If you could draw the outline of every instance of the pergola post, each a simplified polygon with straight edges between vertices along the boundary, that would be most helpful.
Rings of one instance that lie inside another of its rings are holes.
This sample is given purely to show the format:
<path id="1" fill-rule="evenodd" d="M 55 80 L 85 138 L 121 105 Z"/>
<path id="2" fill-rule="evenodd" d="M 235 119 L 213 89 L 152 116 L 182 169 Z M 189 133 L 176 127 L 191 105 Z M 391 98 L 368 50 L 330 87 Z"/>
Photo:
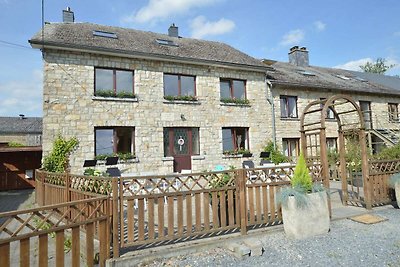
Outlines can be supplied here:
<path id="1" fill-rule="evenodd" d="M 343 205 L 347 205 L 348 203 L 347 176 L 346 165 L 346 161 L 344 156 L 346 152 L 345 151 L 345 143 L 344 132 L 340 130 L 339 133 L 339 152 L 340 158 L 339 156 L 340 164 L 340 174 L 342 185 L 342 194 L 343 198 L 342 201 Z"/>
<path id="2" fill-rule="evenodd" d="M 367 209 L 372 209 L 372 194 L 369 176 L 369 169 L 367 153 L 366 148 L 366 141 L 365 130 L 360 128 L 359 133 L 359 140 L 361 151 L 361 165 L 362 169 L 363 185 L 366 208 Z"/>

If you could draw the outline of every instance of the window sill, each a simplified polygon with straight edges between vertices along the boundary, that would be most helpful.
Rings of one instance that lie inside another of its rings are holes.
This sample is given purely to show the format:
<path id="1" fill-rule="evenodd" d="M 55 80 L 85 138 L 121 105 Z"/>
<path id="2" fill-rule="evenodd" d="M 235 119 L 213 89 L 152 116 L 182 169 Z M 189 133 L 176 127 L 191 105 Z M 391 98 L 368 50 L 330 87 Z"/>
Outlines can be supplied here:
<path id="1" fill-rule="evenodd" d="M 124 160 L 118 160 L 117 164 L 119 165 L 120 164 L 129 164 L 138 163 L 139 161 L 139 159 L 137 158 L 132 158 L 134 159 Z M 101 165 L 99 166 L 105 165 L 106 161 L 104 160 L 97 160 L 97 164 L 95 165 Z M 111 166 L 113 165 L 108 165 Z"/>
<path id="2" fill-rule="evenodd" d="M 223 155 L 222 157 L 223 159 L 236 158 L 242 158 L 242 155 Z"/>
<path id="3" fill-rule="evenodd" d="M 110 97 L 106 97 L 94 96 L 93 95 L 92 100 L 101 101 L 108 101 L 125 102 L 138 102 L 138 98 L 137 97 L 133 98 L 126 98 Z"/>
<path id="4" fill-rule="evenodd" d="M 285 118 L 281 117 L 281 120 L 286 121 L 300 121 L 300 118 Z"/>
<path id="5" fill-rule="evenodd" d="M 194 105 L 198 105 L 202 104 L 197 100 L 195 101 L 187 100 L 165 100 L 164 98 L 163 103 L 166 104 L 183 104 Z"/>
<path id="6" fill-rule="evenodd" d="M 249 104 L 244 104 L 234 103 L 230 103 L 220 102 L 220 105 L 223 106 L 231 106 L 246 107 L 251 107 L 251 105 Z"/>

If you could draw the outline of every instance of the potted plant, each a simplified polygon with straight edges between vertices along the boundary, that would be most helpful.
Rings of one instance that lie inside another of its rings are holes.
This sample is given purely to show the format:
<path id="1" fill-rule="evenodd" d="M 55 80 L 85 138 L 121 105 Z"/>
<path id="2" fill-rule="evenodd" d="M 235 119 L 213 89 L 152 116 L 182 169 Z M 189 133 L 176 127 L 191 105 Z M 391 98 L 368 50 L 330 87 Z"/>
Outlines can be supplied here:
<path id="1" fill-rule="evenodd" d="M 396 173 L 390 177 L 389 182 L 390 187 L 394 188 L 395 192 L 396 199 L 398 208 L 400 208 L 400 173 Z"/>
<path id="2" fill-rule="evenodd" d="M 312 180 L 303 155 L 301 154 L 298 160 L 291 183 L 291 187 L 287 187 L 281 191 L 280 200 L 282 207 L 282 212 L 284 228 L 286 235 L 290 238 L 301 239 L 316 235 L 328 233 L 330 224 L 328 201 L 326 192 L 322 186 L 317 184 L 313 185 Z"/>

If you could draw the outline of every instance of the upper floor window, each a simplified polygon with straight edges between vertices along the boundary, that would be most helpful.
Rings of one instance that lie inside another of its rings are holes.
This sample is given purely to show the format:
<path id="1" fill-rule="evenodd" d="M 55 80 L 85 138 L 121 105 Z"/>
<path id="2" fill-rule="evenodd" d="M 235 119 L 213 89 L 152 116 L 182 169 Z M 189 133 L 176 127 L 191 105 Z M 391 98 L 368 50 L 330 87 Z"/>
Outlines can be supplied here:
<path id="1" fill-rule="evenodd" d="M 398 122 L 399 120 L 398 104 L 396 103 L 388 103 L 389 120 L 390 121 L 394 122 Z"/>
<path id="2" fill-rule="evenodd" d="M 226 79 L 221 79 L 220 82 L 220 96 L 221 100 L 228 99 L 233 99 L 246 100 L 246 83 L 244 80 Z"/>
<path id="3" fill-rule="evenodd" d="M 133 71 L 121 70 L 112 69 L 96 68 L 95 71 L 95 96 L 114 97 L 134 97 L 134 75 Z"/>
<path id="4" fill-rule="evenodd" d="M 324 118 L 329 119 L 335 119 L 334 113 L 332 108 L 330 107 L 329 107 L 326 112 L 326 117 Z M 327 98 L 320 98 L 320 100 L 324 100 Z M 323 108 L 323 104 L 321 104 L 321 108 Z"/>
<path id="5" fill-rule="evenodd" d="M 129 154 L 134 155 L 134 127 L 95 127 L 95 152 L 96 156 L 104 155 L 123 154 Z"/>
<path id="6" fill-rule="evenodd" d="M 195 82 L 195 76 L 182 75 L 172 74 L 164 74 L 164 97 L 174 97 L 171 99 L 178 99 L 182 98 L 182 100 L 195 100 L 196 91 Z"/>
<path id="7" fill-rule="evenodd" d="M 235 128 L 222 128 L 222 130 L 223 153 L 229 153 L 235 151 L 244 151 L 249 149 L 249 147 L 248 128 L 241 127 L 237 127 Z"/>
<path id="8" fill-rule="evenodd" d="M 281 114 L 281 118 L 296 118 L 298 117 L 297 110 L 297 96 L 280 96 L 280 102 Z"/>

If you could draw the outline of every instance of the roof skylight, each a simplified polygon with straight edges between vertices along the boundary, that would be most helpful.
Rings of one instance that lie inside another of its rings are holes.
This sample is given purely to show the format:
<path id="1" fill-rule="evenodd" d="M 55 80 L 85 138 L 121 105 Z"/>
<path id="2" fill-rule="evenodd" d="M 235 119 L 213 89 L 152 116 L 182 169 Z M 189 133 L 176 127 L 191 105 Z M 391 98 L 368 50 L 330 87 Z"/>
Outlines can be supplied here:
<path id="1" fill-rule="evenodd" d="M 116 39 L 118 38 L 116 33 L 110 32 L 101 31 L 97 30 L 94 30 L 93 33 L 94 36 L 96 36 L 108 38 Z"/>
<path id="2" fill-rule="evenodd" d="M 297 70 L 297 72 L 303 75 L 308 76 L 316 76 L 316 74 L 312 72 L 304 70 Z"/>
<path id="3" fill-rule="evenodd" d="M 335 76 L 344 80 L 350 80 L 350 78 L 346 76 L 342 75 L 337 75 Z"/>
<path id="4" fill-rule="evenodd" d="M 360 77 L 356 76 L 356 77 L 353 78 L 355 79 L 362 82 L 366 82 L 368 81 Z"/>
<path id="5" fill-rule="evenodd" d="M 160 39 L 156 39 L 156 42 L 161 45 L 174 46 L 178 46 L 177 44 L 170 40 Z"/>

